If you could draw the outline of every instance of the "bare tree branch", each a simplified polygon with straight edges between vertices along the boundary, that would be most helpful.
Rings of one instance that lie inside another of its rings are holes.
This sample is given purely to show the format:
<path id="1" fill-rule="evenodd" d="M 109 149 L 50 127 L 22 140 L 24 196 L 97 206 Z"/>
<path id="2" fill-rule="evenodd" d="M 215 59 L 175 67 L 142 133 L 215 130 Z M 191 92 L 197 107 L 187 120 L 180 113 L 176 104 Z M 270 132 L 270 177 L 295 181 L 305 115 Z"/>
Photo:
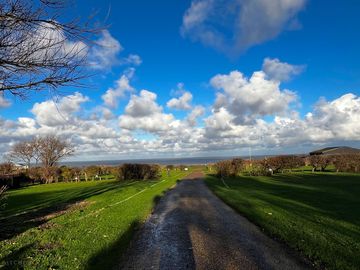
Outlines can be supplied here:
<path id="1" fill-rule="evenodd" d="M 19 161 L 23 162 L 30 168 L 31 163 L 34 162 L 37 164 L 40 160 L 42 167 L 42 178 L 45 183 L 50 183 L 52 182 L 57 163 L 63 158 L 72 155 L 74 152 L 74 147 L 68 142 L 54 135 L 46 135 L 48 136 L 35 138 L 29 141 L 20 142 L 13 145 L 11 152 L 8 154 L 8 158 L 12 161 Z"/>
<path id="2" fill-rule="evenodd" d="M 5 0 L 0 2 L 0 91 L 6 91 L 21 97 L 26 97 L 31 91 L 54 90 L 63 86 L 82 86 L 80 81 L 87 76 L 85 69 L 89 46 L 92 35 L 100 31 L 89 27 L 89 22 L 82 23 L 79 18 L 69 22 L 61 23 L 60 18 L 67 3 L 67 0 L 40 0 L 36 1 L 16 0 Z"/>

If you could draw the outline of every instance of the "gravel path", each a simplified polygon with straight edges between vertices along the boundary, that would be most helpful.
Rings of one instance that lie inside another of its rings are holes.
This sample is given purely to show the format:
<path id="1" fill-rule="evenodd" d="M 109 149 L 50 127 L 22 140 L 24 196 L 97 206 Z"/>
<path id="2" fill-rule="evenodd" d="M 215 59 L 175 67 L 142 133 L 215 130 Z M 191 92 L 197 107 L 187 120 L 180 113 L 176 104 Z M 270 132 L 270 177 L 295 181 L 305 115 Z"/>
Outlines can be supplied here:
<path id="1" fill-rule="evenodd" d="M 123 258 L 123 262 L 118 269 L 202 269 L 206 270 L 217 269 L 310 269 L 304 262 L 285 247 L 266 236 L 254 225 L 234 211 L 215 196 L 203 182 L 201 173 L 195 173 L 181 182 L 163 198 L 159 202 L 151 216 L 137 234 L 130 248 Z"/>

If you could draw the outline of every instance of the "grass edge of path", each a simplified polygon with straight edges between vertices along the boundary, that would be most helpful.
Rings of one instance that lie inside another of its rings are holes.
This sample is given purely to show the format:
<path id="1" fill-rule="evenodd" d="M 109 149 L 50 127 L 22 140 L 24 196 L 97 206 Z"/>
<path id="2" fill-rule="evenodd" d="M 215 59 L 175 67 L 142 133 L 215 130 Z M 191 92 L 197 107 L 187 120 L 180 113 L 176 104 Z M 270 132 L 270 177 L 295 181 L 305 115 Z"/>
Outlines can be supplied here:
<path id="1" fill-rule="evenodd" d="M 111 190 L 110 193 L 97 195 L 85 199 L 85 201 L 92 200 L 96 200 L 96 204 L 90 205 L 90 210 L 88 209 L 83 212 L 90 212 L 106 205 L 113 204 L 115 209 L 103 211 L 97 219 L 100 222 L 99 218 L 109 220 L 109 227 L 118 228 L 120 227 L 110 224 L 111 218 L 104 215 L 109 215 L 114 216 L 114 211 L 118 216 L 131 207 L 138 213 L 132 214 L 124 214 L 129 216 L 122 218 L 112 219 L 113 221 L 118 222 L 124 219 L 130 221 L 122 226 L 116 238 L 112 238 L 105 247 L 97 250 L 84 260 L 79 257 L 79 251 L 73 255 L 83 262 L 79 264 L 80 269 L 104 269 L 105 258 L 116 258 L 118 254 L 122 253 L 127 249 L 134 234 L 150 216 L 159 199 L 165 195 L 169 188 L 173 188 L 177 183 L 177 181 L 186 178 L 192 171 L 175 173 L 169 177 L 165 175 L 158 182 L 145 184 L 140 182 L 134 185 L 132 193 L 128 193 L 122 196 L 123 192 L 121 187 L 119 191 Z M 3 253 L 1 259 L 2 265 L 7 259 L 12 263 L 22 263 L 21 258 L 27 259 L 25 257 L 17 256 L 17 251 L 21 251 L 24 248 L 31 248 L 28 244 L 42 237 L 42 233 L 37 230 L 39 229 L 35 227 L 27 231 L 5 241 L 9 244 L 2 242 L 2 247 L 13 245 L 18 245 L 9 251 L 11 253 Z M 49 265 L 42 263 L 43 259 L 37 258 L 36 249 L 30 253 L 29 257 L 33 257 L 36 261 L 34 265 L 28 264 L 26 269 L 49 269 L 58 267 L 70 270 L 73 265 L 66 266 L 66 261 L 63 261 L 63 265 L 59 262 Z M 86 237 L 86 233 L 83 229 L 90 229 L 94 222 L 98 221 L 89 219 L 82 222 L 90 222 L 88 227 L 80 224 L 78 230 L 70 230 L 70 233 L 65 232 L 65 236 L 72 241 L 83 241 L 81 237 Z M 62 227 L 70 218 L 70 222 L 75 216 L 75 221 L 74 225 L 70 224 L 70 226 L 78 226 L 77 217 L 81 216 L 77 213 L 67 213 L 48 222 L 52 222 L 59 223 Z M 49 235 L 44 235 L 45 239 L 49 239 L 53 240 L 55 232 L 51 232 L 51 228 L 44 233 Z M 127 200 L 135 194 L 145 187 L 146 191 L 139 195 L 137 201 L 135 198 Z M 21 269 L 22 265 L 16 266 L 5 263 L 5 268 L 17 269 Z M 107 229 L 108 232 L 99 230 L 96 232 L 100 234 L 104 233 L 104 237 L 111 229 Z M 73 232 L 80 232 L 78 240 Z M 116 256 L 109 254 L 109 251 L 116 251 Z M 62 257 L 64 253 L 54 250 L 55 254 L 57 251 Z M 113 196 L 113 200 L 108 200 L 108 196 Z M 116 204 L 121 200 L 125 203 Z M 93 207 L 99 203 L 101 206 Z M 107 266 L 112 267 L 111 262 Z M 61 236 L 54 238 L 57 239 L 60 237 L 62 243 Z M 115 194 L 120 194 L 120 197 Z M 98 202 L 100 199 L 104 200 Z"/>
<path id="2" fill-rule="evenodd" d="M 255 225 L 268 236 L 283 245 L 296 254 L 303 258 L 313 267 L 317 269 L 356 269 L 357 259 L 353 256 L 354 251 L 350 251 L 350 245 L 347 250 L 346 248 L 341 252 L 349 252 L 349 256 L 353 257 L 353 261 L 347 261 L 346 259 L 338 260 L 334 260 L 334 263 L 329 263 L 329 260 L 322 260 L 327 257 L 317 256 L 320 253 L 327 254 L 324 250 L 320 251 L 313 249 L 314 253 L 309 252 L 309 250 L 300 248 L 294 240 L 297 238 L 290 239 L 286 237 L 287 235 L 274 232 L 271 226 L 264 222 L 264 219 L 260 219 L 257 214 L 251 213 L 253 211 L 260 211 L 254 208 L 257 194 L 258 196 L 257 190 L 251 191 L 248 190 L 242 194 L 243 198 L 237 200 L 234 196 L 234 192 L 243 192 L 238 190 L 239 186 L 231 187 L 237 181 L 241 181 L 241 176 L 235 179 L 227 178 L 227 183 L 230 187 L 226 187 L 216 176 L 207 174 L 204 180 L 209 189 L 222 201 L 242 216 Z M 334 177 L 338 177 L 340 179 L 342 175 L 348 177 L 358 178 L 360 175 L 346 174 L 333 174 Z M 336 251 L 331 250 L 332 257 L 342 257 L 341 253 Z M 254 202 L 250 200 L 249 196 L 250 192 L 255 192 L 251 195 L 255 198 Z M 244 176 L 253 180 L 256 180 L 257 176 L 252 177 Z M 271 217 L 274 213 L 271 211 L 267 213 Z M 319 175 L 307 175 L 315 178 Z M 337 222 L 342 222 L 344 221 L 333 219 Z M 332 247 L 336 246 L 337 242 L 334 242 Z M 360 250 L 358 245 L 355 250 Z M 245 189 L 249 189 L 249 187 L 245 185 Z M 245 206 L 249 209 L 244 210 Z M 351 226 L 357 226 L 356 223 Z M 271 208 L 270 202 L 268 207 Z M 283 175 L 279 177 L 287 177 Z M 276 175 L 275 178 L 268 178 L 271 179 L 276 179 Z M 276 205 L 276 209 L 280 205 Z M 357 242 L 355 238 L 353 242 Z M 292 177 L 294 174 L 290 174 Z M 326 177 L 325 173 L 323 177 Z M 313 238 L 317 240 L 319 238 Z M 251 201 L 246 201 L 248 199 Z M 306 237 L 304 241 L 306 242 Z M 310 256 L 314 254 L 315 256 Z"/>

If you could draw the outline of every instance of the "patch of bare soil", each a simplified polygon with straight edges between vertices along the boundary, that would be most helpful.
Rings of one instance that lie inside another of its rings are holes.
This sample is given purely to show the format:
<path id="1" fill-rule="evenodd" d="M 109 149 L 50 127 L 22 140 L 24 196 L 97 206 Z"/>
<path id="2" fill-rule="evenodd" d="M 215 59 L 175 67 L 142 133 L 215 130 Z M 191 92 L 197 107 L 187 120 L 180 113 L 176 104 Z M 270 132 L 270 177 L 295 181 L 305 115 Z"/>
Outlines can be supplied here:
<path id="1" fill-rule="evenodd" d="M 42 216 L 34 218 L 33 221 L 45 221 L 45 222 L 62 215 L 66 213 L 72 212 L 77 210 L 81 210 L 88 206 L 91 203 L 87 201 L 81 201 L 79 202 L 60 205 L 56 208 L 60 209 L 48 214 L 45 214 Z"/>
<path id="2" fill-rule="evenodd" d="M 37 248 L 37 249 L 39 252 L 43 252 L 49 250 L 60 248 L 63 246 L 59 243 L 52 243 L 48 242 L 50 243 L 40 244 Z"/>

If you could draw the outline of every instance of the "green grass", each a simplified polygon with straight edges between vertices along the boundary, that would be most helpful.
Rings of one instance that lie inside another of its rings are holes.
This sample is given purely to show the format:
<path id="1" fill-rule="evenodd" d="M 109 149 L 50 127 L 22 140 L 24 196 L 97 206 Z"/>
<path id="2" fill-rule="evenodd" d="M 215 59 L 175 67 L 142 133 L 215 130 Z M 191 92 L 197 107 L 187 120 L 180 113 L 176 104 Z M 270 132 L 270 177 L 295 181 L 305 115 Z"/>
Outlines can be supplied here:
<path id="1" fill-rule="evenodd" d="M 101 181 L 74 183 L 62 183 L 34 186 L 7 192 L 7 206 L 2 212 L 0 233 L 9 233 L 7 239 L 0 242 L 0 267 L 11 269 L 108 269 L 118 262 L 119 257 L 128 245 L 137 226 L 143 222 L 150 213 L 156 200 L 179 179 L 190 173 L 173 171 L 170 177 L 164 176 L 158 181 L 137 181 L 133 182 Z M 68 202 L 85 201 L 86 205 L 80 205 L 70 208 Z M 52 215 L 56 212 L 66 210 L 62 215 Z M 47 220 L 40 219 L 46 214 L 51 214 Z"/>
<path id="2" fill-rule="evenodd" d="M 324 266 L 329 269 L 359 269 L 360 261 L 360 175 L 340 173 L 306 173 L 279 174 L 272 177 L 253 177 L 241 176 L 225 180 L 230 189 L 225 188 L 223 183 L 215 177 L 208 176 L 206 181 L 209 187 L 224 201 L 263 229 L 272 236 L 285 242 L 293 248 L 298 250 L 320 267 Z"/>

